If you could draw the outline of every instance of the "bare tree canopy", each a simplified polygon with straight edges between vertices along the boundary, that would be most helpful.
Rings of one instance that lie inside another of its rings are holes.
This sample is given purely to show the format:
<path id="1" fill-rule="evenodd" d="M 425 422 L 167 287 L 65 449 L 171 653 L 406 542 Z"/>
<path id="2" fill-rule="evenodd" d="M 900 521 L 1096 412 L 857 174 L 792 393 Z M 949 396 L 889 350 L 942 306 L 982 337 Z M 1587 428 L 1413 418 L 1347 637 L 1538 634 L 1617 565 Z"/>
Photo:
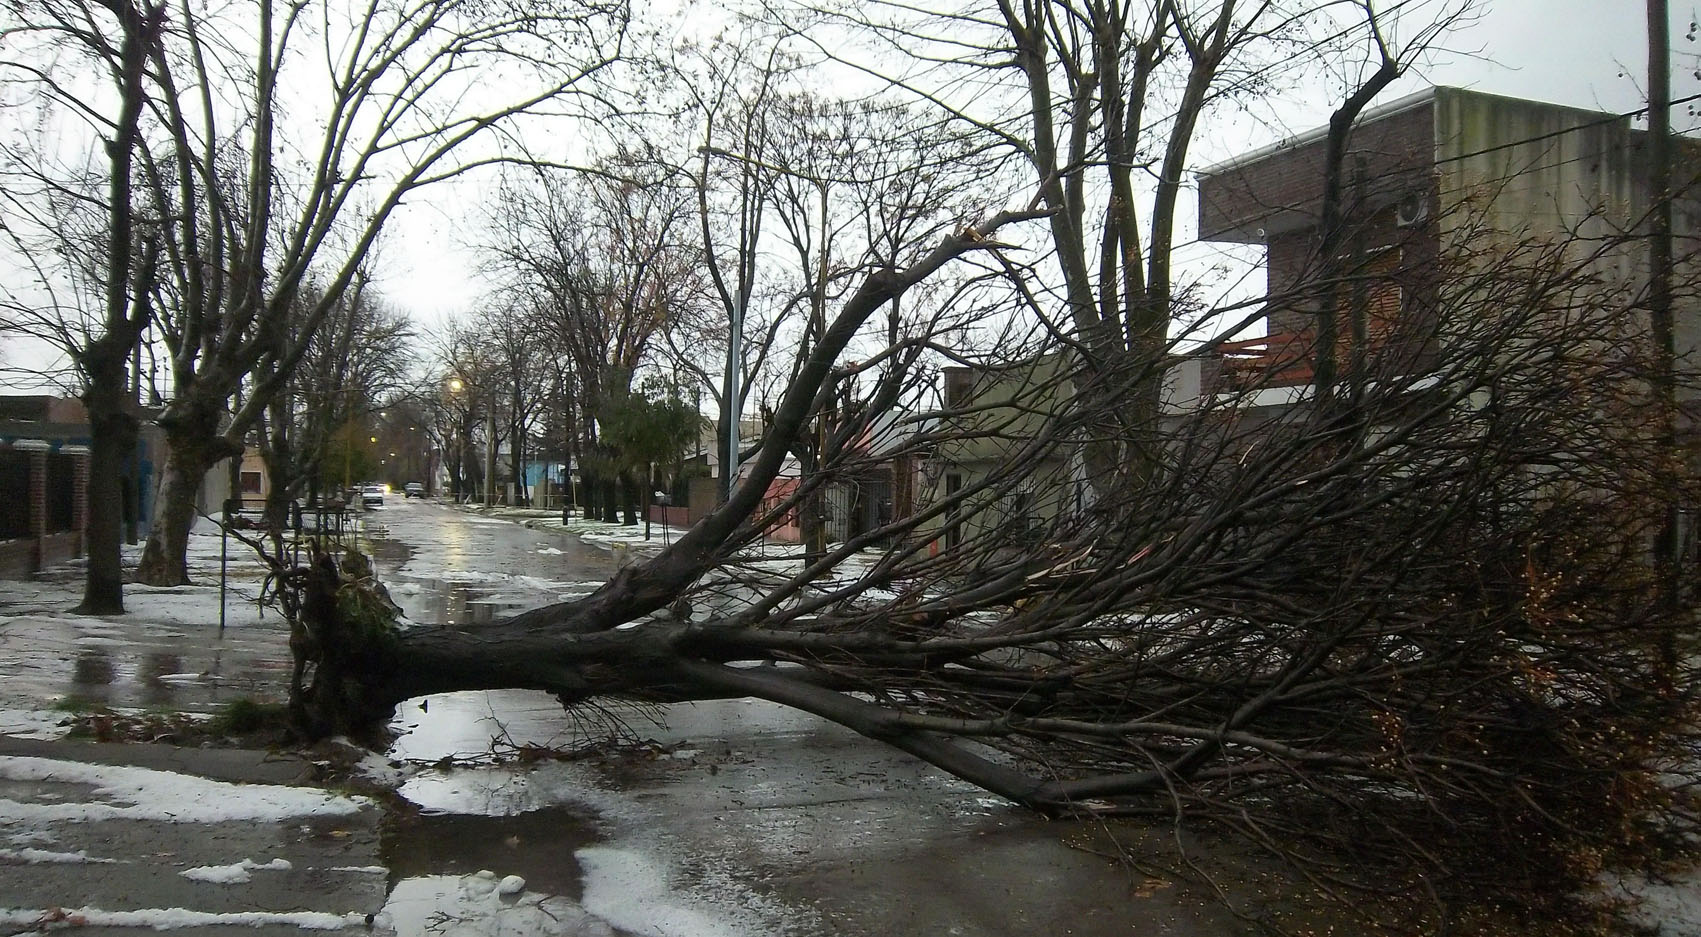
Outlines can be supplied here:
<path id="1" fill-rule="evenodd" d="M 545 111 L 557 118 L 594 114 L 600 106 L 590 82 L 619 59 L 627 14 L 621 5 L 574 0 L 500 12 L 481 4 L 426 0 L 399 5 L 378 3 L 362 8 L 262 4 L 250 21 L 233 12 L 181 11 L 151 63 L 147 113 L 157 132 L 140 146 L 138 179 L 160 248 L 159 276 L 142 286 L 161 310 L 159 337 L 169 352 L 173 392 L 159 420 L 171 443 L 158 512 L 139 575 L 149 582 L 182 582 L 184 544 L 200 479 L 213 464 L 237 453 L 371 253 L 387 220 L 406 199 L 423 188 L 508 159 L 497 138 Z M 311 278 L 318 303 L 302 310 L 300 300 Z M 290 131 L 277 129 L 286 112 Z"/>

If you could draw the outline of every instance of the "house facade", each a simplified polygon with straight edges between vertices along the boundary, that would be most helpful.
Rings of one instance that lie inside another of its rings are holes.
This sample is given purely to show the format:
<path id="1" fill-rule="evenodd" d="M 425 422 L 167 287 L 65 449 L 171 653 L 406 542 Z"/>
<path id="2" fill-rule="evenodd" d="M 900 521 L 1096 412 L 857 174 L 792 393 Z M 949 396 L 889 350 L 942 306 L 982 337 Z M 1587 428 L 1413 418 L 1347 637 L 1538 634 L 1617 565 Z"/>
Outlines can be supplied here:
<path id="1" fill-rule="evenodd" d="M 1331 393 L 1380 385 L 1416 401 L 1437 382 L 1441 362 L 1474 330 L 1460 318 L 1496 316 L 1496 276 L 1517 276 L 1517 262 L 1554 262 L 1586 285 L 1564 301 L 1615 314 L 1623 334 L 1599 336 L 1603 342 L 1648 342 L 1647 286 L 1647 135 L 1624 116 L 1438 86 L 1367 111 L 1354 127 L 1340 165 L 1337 228 L 1325 237 L 1327 127 L 1234 158 L 1199 173 L 1200 239 L 1257 248 L 1262 252 L 1267 284 L 1250 327 L 1175 355 L 1166 367 L 1162 428 L 1176 445 L 1204 430 L 1238 452 L 1305 412 L 1295 405 L 1317 396 L 1322 367 Z M 1081 506 L 1086 485 L 1072 446 L 1058 442 L 1044 459 L 1028 450 L 1069 405 L 1068 352 L 994 368 L 947 368 L 943 387 L 947 415 L 922 484 L 933 500 L 957 498 L 960 503 L 927 531 L 942 546 L 981 536 L 1018 537 Z M 1682 190 L 1673 196 L 1678 283 L 1701 284 L 1696 235 L 1701 231 L 1701 198 Z M 1701 290 L 1679 290 L 1674 309 L 1678 358 L 1692 378 L 1701 343 Z M 1676 138 L 1674 180 L 1701 179 L 1701 144 Z M 1680 402 L 1696 413 L 1696 380 L 1680 380 Z"/>
<path id="2" fill-rule="evenodd" d="M 76 400 L 42 396 L 0 397 L 0 578 L 23 579 L 45 567 L 84 555 L 83 531 L 87 515 L 87 485 L 89 465 L 89 431 L 82 405 Z"/>
<path id="3" fill-rule="evenodd" d="M 1081 506 L 1084 487 L 1074 445 L 1066 444 L 1055 415 L 1065 413 L 1074 391 L 1069 354 L 1057 352 L 990 367 L 948 367 L 943 369 L 942 410 L 935 423 L 937 441 L 923 467 L 919 484 L 928 495 L 924 504 L 944 504 L 943 512 L 922 526 L 936 550 L 949 549 L 967 541 L 990 541 L 1014 547 L 1031 542 L 1050 521 Z"/>
<path id="4" fill-rule="evenodd" d="M 85 555 L 84 531 L 89 509 L 87 494 L 91 432 L 82 402 L 74 398 L 0 395 L 0 578 L 25 579 L 46 567 Z M 136 449 L 128 471 L 123 476 L 125 524 L 133 524 L 137 537 L 147 536 L 155 507 L 159 475 L 168 450 L 163 432 L 144 409 L 141 416 Z M 222 462 L 209 471 L 197 493 L 197 511 L 216 515 L 229 498 L 240 498 L 246 508 L 260 508 L 271 490 L 268 471 L 258 453 L 245 452 L 234 475 L 230 463 Z"/>
<path id="5" fill-rule="evenodd" d="M 1323 241 L 1326 127 L 1232 159 L 1199 174 L 1199 228 L 1201 240 L 1261 246 L 1266 258 L 1265 335 L 1215 341 L 1179 362 L 1171 377 L 1173 414 L 1242 394 L 1245 407 L 1285 406 L 1307 395 L 1322 355 L 1329 355 L 1342 377 L 1355 361 L 1374 376 L 1420 373 L 1438 355 L 1436 315 L 1463 306 L 1462 285 L 1515 248 L 1547 242 L 1572 253 L 1581 272 L 1598 280 L 1602 291 L 1639 292 L 1647 278 L 1646 243 L 1633 234 L 1644 229 L 1649 201 L 1646 184 L 1646 135 L 1624 116 L 1437 86 L 1365 112 L 1351 135 L 1341 169 L 1341 235 L 1327 252 Z M 1674 231 L 1680 240 L 1692 237 L 1700 204 L 1691 192 L 1674 197 Z M 1676 315 L 1679 356 L 1697 348 L 1701 325 L 1691 303 Z M 1698 152 L 1694 141 L 1678 138 L 1678 160 L 1692 169 Z M 1332 323 L 1332 347 L 1321 346 Z"/>

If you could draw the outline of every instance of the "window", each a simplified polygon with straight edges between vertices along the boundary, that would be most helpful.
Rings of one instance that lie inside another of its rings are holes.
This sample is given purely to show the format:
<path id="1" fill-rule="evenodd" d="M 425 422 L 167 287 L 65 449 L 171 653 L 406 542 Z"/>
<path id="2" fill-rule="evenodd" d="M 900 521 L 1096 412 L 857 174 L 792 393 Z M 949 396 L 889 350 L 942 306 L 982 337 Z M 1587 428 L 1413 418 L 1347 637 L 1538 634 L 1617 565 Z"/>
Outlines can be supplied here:
<path id="1" fill-rule="evenodd" d="M 961 542 L 962 536 L 961 525 L 959 520 L 960 504 L 953 504 L 947 509 L 944 542 L 946 547 L 957 547 Z M 947 498 L 955 497 L 963 488 L 963 475 L 953 472 L 945 475 L 945 491 Z"/>
<path id="2" fill-rule="evenodd" d="M 1031 543 L 1037 531 L 1032 516 L 1033 497 L 1030 491 L 1018 491 L 1008 497 L 1005 510 L 1005 532 L 1010 543 L 1017 545 L 1025 545 Z"/>
<path id="3" fill-rule="evenodd" d="M 1402 253 L 1398 246 L 1385 246 L 1372 249 L 1358 260 L 1357 270 L 1353 269 L 1353 258 L 1342 258 L 1347 270 L 1347 282 L 1336 297 L 1337 361 L 1344 365 L 1351 353 L 1352 331 L 1352 311 L 1355 305 L 1362 302 L 1364 308 L 1367 352 L 1372 353 L 1386 345 L 1397 327 L 1404 301 L 1404 291 L 1399 281 Z"/>
<path id="4" fill-rule="evenodd" d="M 262 493 L 262 473 L 255 471 L 242 471 L 241 476 L 241 490 L 243 494 L 253 494 L 257 495 Z"/>
<path id="5" fill-rule="evenodd" d="M 954 367 L 944 369 L 944 403 L 947 408 L 955 408 L 965 405 L 970 398 L 973 386 L 973 373 L 969 368 Z"/>

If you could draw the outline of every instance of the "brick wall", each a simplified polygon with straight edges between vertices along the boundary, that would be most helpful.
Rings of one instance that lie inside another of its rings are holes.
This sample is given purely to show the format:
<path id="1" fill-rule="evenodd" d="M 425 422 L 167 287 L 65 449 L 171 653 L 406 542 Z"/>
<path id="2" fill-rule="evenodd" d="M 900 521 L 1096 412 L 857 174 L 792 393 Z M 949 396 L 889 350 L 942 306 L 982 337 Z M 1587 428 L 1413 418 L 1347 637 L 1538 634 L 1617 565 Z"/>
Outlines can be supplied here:
<path id="1" fill-rule="evenodd" d="M 81 555 L 81 531 L 68 531 L 44 536 L 41 540 L 39 553 L 40 557 L 39 566 L 44 567 L 66 562 Z"/>
<path id="2" fill-rule="evenodd" d="M 87 519 L 89 458 L 87 450 L 76 445 L 60 448 L 61 458 L 49 458 L 49 443 L 31 439 L 14 442 L 11 448 L 29 461 L 27 490 L 20 493 L 27 506 L 28 524 L 26 537 L 0 541 L 0 578 L 27 578 L 46 566 L 64 562 L 82 556 L 84 551 L 84 527 Z M 68 530 L 50 532 L 49 490 L 51 483 L 48 472 L 54 464 L 71 472 L 70 485 L 72 508 L 71 524 Z"/>
<path id="3" fill-rule="evenodd" d="M 1327 141 L 1318 138 L 1286 150 L 1277 151 L 1200 177 L 1199 227 L 1201 240 L 1228 240 L 1255 244 L 1280 232 L 1315 227 L 1320 217 Z M 1432 104 L 1427 102 L 1356 127 L 1350 140 L 1345 168 L 1349 174 L 1361 158 L 1372 190 L 1385 200 L 1416 184 L 1434 185 L 1430 177 L 1435 161 L 1434 112 Z"/>
<path id="4" fill-rule="evenodd" d="M 85 529 L 89 511 L 88 490 L 90 467 L 90 455 L 86 450 L 80 449 L 69 450 L 74 456 L 73 507 L 74 522 L 73 529 L 80 532 Z"/>
<path id="5" fill-rule="evenodd" d="M 1373 313 L 1390 320 L 1386 332 L 1416 333 L 1433 320 L 1439 236 L 1436 222 L 1435 111 L 1433 101 L 1427 100 L 1359 125 L 1349 143 L 1344 180 L 1348 230 L 1343 249 L 1361 260 Z M 1314 329 L 1327 292 L 1306 286 L 1317 281 L 1324 266 L 1318 228 L 1321 212 L 1327 141 L 1319 136 L 1287 150 L 1277 150 L 1200 178 L 1201 237 L 1266 244 L 1270 334 L 1300 333 Z M 1419 191 L 1431 211 L 1427 222 L 1409 227 L 1398 226 L 1395 205 L 1403 195 Z M 1351 301 L 1350 286 L 1337 287 L 1336 309 L 1344 309 Z M 1362 165 L 1362 183 L 1354 182 Z"/>
<path id="6" fill-rule="evenodd" d="M 32 536 L 38 539 L 46 535 L 48 514 L 46 477 L 47 469 L 47 450 L 43 448 L 29 451 L 30 473 L 30 483 L 27 497 L 29 501 L 30 532 Z"/>

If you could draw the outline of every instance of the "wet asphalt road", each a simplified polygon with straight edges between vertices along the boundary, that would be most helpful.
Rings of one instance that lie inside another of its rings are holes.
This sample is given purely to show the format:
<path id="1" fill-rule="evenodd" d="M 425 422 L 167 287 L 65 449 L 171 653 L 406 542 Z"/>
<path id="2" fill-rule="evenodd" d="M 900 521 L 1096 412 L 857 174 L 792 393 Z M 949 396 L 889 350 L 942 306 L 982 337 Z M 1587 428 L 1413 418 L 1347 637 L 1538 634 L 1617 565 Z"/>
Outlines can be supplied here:
<path id="1" fill-rule="evenodd" d="M 1217 935 L 1250 932 L 1247 925 L 1189 884 L 1108 859 L 1119 851 L 1170 853 L 1171 833 L 1130 825 L 1090 827 L 1041 821 L 903 754 L 805 714 L 753 699 L 639 708 L 619 704 L 567 714 L 546 693 L 510 692 L 451 694 L 410 703 L 398 714 L 394 757 L 428 765 L 447 756 L 467 760 L 533 745 L 567 749 L 609 736 L 643 744 L 632 753 L 576 761 L 426 771 L 402 790 L 428 817 L 455 817 L 454 828 L 415 837 L 420 851 L 442 853 L 445 840 L 491 843 L 508 868 L 563 889 L 579 879 L 575 900 L 625 933 L 680 935 L 1027 935 Z M 614 568 L 607 552 L 549 539 L 555 535 L 415 501 L 384 512 L 386 534 L 376 551 L 411 618 L 470 622 L 582 593 Z M 1266 883 L 1242 869 L 1228 868 L 1223 882 L 1235 890 L 1262 890 Z M 578 844 L 570 852 L 527 847 L 540 841 Z M 409 862 L 404 848 L 388 856 L 392 865 Z"/>
<path id="2" fill-rule="evenodd" d="M 422 623 L 468 624 L 485 621 L 589 592 L 616 570 L 612 552 L 589 546 L 558 530 L 534 530 L 511 521 L 467 513 L 430 501 L 390 496 L 385 507 L 363 514 L 363 530 L 379 576 L 410 619 Z"/>
<path id="3" fill-rule="evenodd" d="M 884 935 L 1176 937 L 1256 932 L 1201 888 L 1144 860 L 1173 860 L 1174 831 L 1128 824 L 1047 823 L 895 751 L 805 714 L 749 699 L 642 709 L 617 703 L 565 713 L 548 694 L 511 691 L 453 694 L 412 701 L 397 713 L 392 759 L 416 766 L 400 793 L 414 806 L 389 810 L 365 841 L 388 868 L 386 910 L 401 935 L 440 933 L 479 902 L 466 899 L 481 870 L 525 877 L 533 903 L 499 905 L 482 925 L 449 928 L 472 935 L 649 935 L 653 937 L 874 937 Z M 215 639 L 216 621 L 201 614 L 153 624 L 26 613 L 0 632 L 0 656 L 13 664 L 1 703 L 78 695 L 121 704 L 206 710 L 236 695 L 276 697 L 287 678 L 287 636 L 274 615 Z M 414 622 L 450 622 L 469 629 L 496 616 L 590 592 L 615 569 L 613 555 L 562 534 L 461 512 L 435 503 L 398 501 L 365 516 L 363 536 L 394 596 Z M 1199 849 L 1190 854 L 1218 874 L 1218 884 L 1255 909 L 1284 886 L 1236 856 Z M 532 745 L 569 749 L 612 739 L 622 746 L 571 760 L 519 758 Z M 234 575 L 234 594 L 249 597 L 258 590 L 259 574 L 251 568 Z M 1295 931 L 1353 933 L 1290 918 Z M 149 599 L 154 617 L 173 600 L 169 591 Z M 1110 858 L 1120 853 L 1141 858 L 1144 872 Z"/>

